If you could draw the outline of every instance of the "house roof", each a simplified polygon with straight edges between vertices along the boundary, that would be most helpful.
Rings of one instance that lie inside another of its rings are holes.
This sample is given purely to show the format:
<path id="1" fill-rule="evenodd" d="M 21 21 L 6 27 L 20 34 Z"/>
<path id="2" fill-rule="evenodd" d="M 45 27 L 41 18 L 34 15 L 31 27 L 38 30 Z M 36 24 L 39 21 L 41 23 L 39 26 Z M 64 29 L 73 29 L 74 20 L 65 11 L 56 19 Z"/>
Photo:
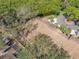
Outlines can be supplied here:
<path id="1" fill-rule="evenodd" d="M 75 25 L 74 21 L 73 21 L 68 24 L 66 22 L 67 20 L 65 16 L 63 15 L 61 15 L 57 17 L 58 23 L 62 25 L 62 24 L 66 26 L 71 29 L 75 30 L 79 30 L 79 26 Z"/>

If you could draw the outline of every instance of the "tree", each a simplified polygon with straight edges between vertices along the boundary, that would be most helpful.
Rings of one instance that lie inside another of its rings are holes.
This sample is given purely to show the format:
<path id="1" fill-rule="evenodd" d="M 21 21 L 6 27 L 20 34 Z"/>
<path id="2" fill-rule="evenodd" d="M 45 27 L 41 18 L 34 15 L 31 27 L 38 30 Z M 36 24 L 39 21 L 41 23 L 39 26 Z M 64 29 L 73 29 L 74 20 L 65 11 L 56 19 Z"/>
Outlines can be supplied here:
<path id="1" fill-rule="evenodd" d="M 39 14 L 47 15 L 51 14 L 55 14 L 55 15 L 59 14 L 59 13 L 61 9 L 60 5 L 61 5 L 60 1 L 61 3 L 61 0 L 49 0 L 51 1 L 45 0 L 40 0 L 40 3 L 38 0 L 37 6 L 38 6 L 37 10 L 39 11 Z"/>
<path id="2" fill-rule="evenodd" d="M 69 5 L 70 5 L 74 7 L 79 8 L 79 0 L 68 0 Z"/>
<path id="3" fill-rule="evenodd" d="M 4 26 L 6 27 L 4 28 L 9 28 L 10 27 L 11 28 L 14 24 L 17 19 L 16 15 L 16 11 L 14 9 L 10 9 L 10 11 L 9 9 L 7 13 L 3 15 L 3 17 L 0 21 L 1 25 Z"/>
<path id="4" fill-rule="evenodd" d="M 70 18 L 73 20 L 76 19 L 78 19 L 79 15 L 79 9 L 75 7 L 71 6 L 68 6 L 64 11 L 68 16 Z"/>

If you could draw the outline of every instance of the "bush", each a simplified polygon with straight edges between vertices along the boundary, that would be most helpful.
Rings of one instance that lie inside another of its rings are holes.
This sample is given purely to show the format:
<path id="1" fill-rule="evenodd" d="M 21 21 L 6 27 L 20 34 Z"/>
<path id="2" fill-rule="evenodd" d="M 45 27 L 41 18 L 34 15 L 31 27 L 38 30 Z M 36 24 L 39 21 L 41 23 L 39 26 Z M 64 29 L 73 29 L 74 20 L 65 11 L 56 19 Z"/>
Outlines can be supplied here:
<path id="1" fill-rule="evenodd" d="M 0 48 L 2 48 L 6 45 L 4 44 L 2 39 L 3 39 L 1 32 L 0 35 Z"/>
<path id="2" fill-rule="evenodd" d="M 60 29 L 63 33 L 68 34 L 69 34 L 71 30 L 64 25 L 61 25 Z"/>

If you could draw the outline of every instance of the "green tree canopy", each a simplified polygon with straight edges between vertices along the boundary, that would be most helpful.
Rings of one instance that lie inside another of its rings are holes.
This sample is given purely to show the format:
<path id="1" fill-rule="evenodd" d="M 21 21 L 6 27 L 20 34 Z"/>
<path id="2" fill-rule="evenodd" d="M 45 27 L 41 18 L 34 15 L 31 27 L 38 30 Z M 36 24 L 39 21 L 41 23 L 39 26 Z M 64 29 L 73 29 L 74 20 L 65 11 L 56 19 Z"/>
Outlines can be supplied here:
<path id="1" fill-rule="evenodd" d="M 70 17 L 68 18 L 74 19 L 78 19 L 79 15 L 79 9 L 75 7 L 71 6 L 69 6 L 63 11 Z"/>
<path id="2" fill-rule="evenodd" d="M 69 5 L 73 6 L 77 8 L 79 8 L 79 0 L 68 0 Z"/>
<path id="3" fill-rule="evenodd" d="M 18 10 L 19 9 L 23 7 L 25 7 L 26 10 L 28 6 L 29 7 L 29 9 L 30 7 L 33 12 L 38 11 L 39 14 L 45 14 L 43 15 L 51 13 L 55 13 L 55 14 L 59 12 L 61 8 L 60 6 L 61 4 L 61 0 L 39 0 L 41 1 L 37 0 L 0 0 L 0 14 L 5 12 L 11 8 Z"/>

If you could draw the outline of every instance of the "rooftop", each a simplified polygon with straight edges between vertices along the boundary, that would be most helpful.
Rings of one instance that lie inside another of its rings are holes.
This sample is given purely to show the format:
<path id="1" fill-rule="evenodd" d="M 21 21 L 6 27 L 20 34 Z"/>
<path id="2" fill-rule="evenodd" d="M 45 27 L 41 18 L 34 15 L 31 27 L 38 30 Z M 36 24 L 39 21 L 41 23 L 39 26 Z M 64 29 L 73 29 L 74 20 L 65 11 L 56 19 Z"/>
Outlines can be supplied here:
<path id="1" fill-rule="evenodd" d="M 71 29 L 75 30 L 79 30 L 79 26 L 75 25 L 74 21 L 72 21 L 68 23 L 67 24 L 67 20 L 65 16 L 61 15 L 57 17 L 58 23 L 62 25 L 62 24 L 66 26 Z"/>

